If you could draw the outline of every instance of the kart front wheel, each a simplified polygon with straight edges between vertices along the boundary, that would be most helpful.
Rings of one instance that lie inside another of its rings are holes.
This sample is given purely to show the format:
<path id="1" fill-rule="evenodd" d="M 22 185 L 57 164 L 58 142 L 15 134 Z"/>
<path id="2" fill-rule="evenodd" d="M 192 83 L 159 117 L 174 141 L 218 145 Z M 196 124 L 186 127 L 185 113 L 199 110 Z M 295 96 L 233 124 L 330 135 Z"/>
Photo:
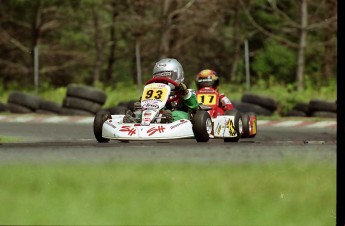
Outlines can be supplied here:
<path id="1" fill-rule="evenodd" d="M 193 127 L 193 131 L 195 138 L 197 142 L 208 142 L 212 131 L 212 121 L 210 116 L 208 112 L 204 111 L 197 111 L 193 117 L 192 121 Z"/>
<path id="2" fill-rule="evenodd" d="M 100 143 L 105 143 L 109 141 L 109 139 L 105 138 L 102 137 L 102 131 L 103 125 L 106 120 L 111 118 L 111 115 L 109 111 L 102 110 L 98 112 L 97 112 L 94 119 L 93 130 L 94 128 L 94 133 L 96 140 Z"/>

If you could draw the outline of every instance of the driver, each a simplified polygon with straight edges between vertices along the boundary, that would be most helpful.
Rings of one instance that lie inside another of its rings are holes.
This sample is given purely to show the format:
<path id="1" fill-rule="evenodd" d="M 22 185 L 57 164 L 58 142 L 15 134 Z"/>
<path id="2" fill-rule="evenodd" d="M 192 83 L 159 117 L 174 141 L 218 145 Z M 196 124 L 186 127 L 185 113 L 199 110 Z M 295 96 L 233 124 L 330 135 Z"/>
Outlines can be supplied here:
<path id="1" fill-rule="evenodd" d="M 166 104 L 166 109 L 163 111 L 161 123 L 170 123 L 177 120 L 182 119 L 189 119 L 189 111 L 194 111 L 198 108 L 198 104 L 195 93 L 188 89 L 188 87 L 183 83 L 184 79 L 184 73 L 182 65 L 175 59 L 171 58 L 167 58 L 157 61 L 153 70 L 153 78 L 158 77 L 167 77 L 179 83 L 178 88 L 169 83 L 168 85 L 172 87 L 172 91 L 179 91 L 175 94 L 179 96 L 176 101 Z M 133 113 L 129 110 L 124 117 L 123 122 L 126 123 L 134 123 L 136 122 L 133 117 Z M 176 92 L 171 92 L 174 94 Z"/>
<path id="2" fill-rule="evenodd" d="M 204 69 L 198 73 L 196 77 L 195 82 L 197 89 L 198 90 L 199 90 L 205 87 L 209 87 L 215 89 L 218 93 L 219 91 L 219 78 L 216 72 L 212 70 L 208 69 Z M 223 92 L 219 96 L 219 106 L 224 112 L 227 110 L 233 110 L 234 106 L 233 105 L 228 97 L 227 98 Z"/>

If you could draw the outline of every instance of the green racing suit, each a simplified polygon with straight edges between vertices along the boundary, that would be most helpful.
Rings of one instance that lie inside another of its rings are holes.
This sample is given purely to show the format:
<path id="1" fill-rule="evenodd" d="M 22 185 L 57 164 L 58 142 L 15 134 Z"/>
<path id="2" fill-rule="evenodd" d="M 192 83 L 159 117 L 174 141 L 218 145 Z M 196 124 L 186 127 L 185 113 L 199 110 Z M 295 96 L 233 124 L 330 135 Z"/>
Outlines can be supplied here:
<path id="1" fill-rule="evenodd" d="M 176 120 L 185 119 L 189 119 L 189 110 L 193 111 L 197 109 L 199 104 L 198 103 L 195 93 L 195 92 L 190 90 L 186 96 L 181 96 L 181 97 L 178 101 L 177 107 L 172 111 L 173 120 L 176 121 Z"/>

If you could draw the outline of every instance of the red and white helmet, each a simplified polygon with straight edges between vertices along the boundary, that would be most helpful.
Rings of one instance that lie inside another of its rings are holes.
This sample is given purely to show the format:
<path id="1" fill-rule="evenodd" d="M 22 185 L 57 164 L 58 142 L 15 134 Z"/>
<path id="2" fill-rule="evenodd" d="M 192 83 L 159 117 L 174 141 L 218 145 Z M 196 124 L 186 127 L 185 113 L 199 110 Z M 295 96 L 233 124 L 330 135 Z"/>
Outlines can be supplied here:
<path id="1" fill-rule="evenodd" d="M 216 72 L 212 70 L 208 69 L 206 69 L 199 72 L 196 77 L 195 82 L 197 89 L 200 89 L 204 87 L 211 87 L 215 89 L 218 89 L 219 83 L 219 79 Z"/>

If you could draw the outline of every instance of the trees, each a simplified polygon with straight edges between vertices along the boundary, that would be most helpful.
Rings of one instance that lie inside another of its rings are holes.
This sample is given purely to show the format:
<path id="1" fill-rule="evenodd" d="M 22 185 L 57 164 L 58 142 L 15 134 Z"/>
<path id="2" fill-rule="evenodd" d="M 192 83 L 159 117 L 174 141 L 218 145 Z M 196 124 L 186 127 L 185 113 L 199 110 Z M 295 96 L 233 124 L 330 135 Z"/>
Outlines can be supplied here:
<path id="1" fill-rule="evenodd" d="M 150 1 L 140 0 L 103 0 L 99 1 L 85 0 L 64 1 L 52 0 L 6 0 L 0 2 L 0 55 L 0 79 L 5 85 L 15 82 L 28 87 L 33 86 L 33 49 L 38 45 L 40 56 L 40 76 L 43 82 L 58 86 L 74 82 L 90 84 L 101 83 L 114 85 L 118 82 L 137 81 L 136 50 L 140 50 L 141 66 L 140 70 L 144 80 L 151 76 L 153 64 L 159 59 L 165 57 L 173 57 L 179 59 L 186 72 L 186 81 L 190 83 L 198 71 L 207 68 L 216 70 L 224 80 L 241 83 L 243 71 L 243 41 L 248 38 L 250 45 L 252 78 L 275 76 L 277 80 L 288 83 L 295 82 L 298 88 L 303 88 L 303 79 L 306 75 L 315 80 L 335 78 L 336 68 L 337 0 L 322 0 L 318 2 L 306 0 L 295 2 L 287 0 L 154 0 Z"/>
<path id="2" fill-rule="evenodd" d="M 296 85 L 298 90 L 302 90 L 303 86 L 305 66 L 306 50 L 316 48 L 311 42 L 309 45 L 307 35 L 309 31 L 314 30 L 318 31 L 320 33 L 328 33 L 332 38 L 336 33 L 335 22 L 337 18 L 335 8 L 336 10 L 336 1 L 330 0 L 324 0 L 321 4 L 306 0 L 299 0 L 297 4 L 283 0 L 273 0 L 265 2 L 261 1 L 256 2 L 256 8 L 265 5 L 258 13 L 257 18 L 255 18 L 247 7 L 253 5 L 249 3 L 245 4 L 240 0 L 243 9 L 246 13 L 248 19 L 257 30 L 269 38 L 273 39 L 290 48 L 295 50 L 297 56 L 295 80 Z M 333 29 L 329 34 L 325 29 L 329 24 L 333 24 Z M 308 13 L 308 6 L 311 6 L 313 13 Z M 329 7 L 333 9 L 330 15 L 327 9 Z M 315 43 L 317 35 L 312 36 L 314 44 Z M 322 12 L 323 21 L 319 19 L 321 10 Z M 314 20 L 313 23 L 308 23 L 309 19 Z M 300 18 L 297 22 L 292 18 Z M 323 71 L 325 72 L 328 74 L 327 69 Z M 333 51 L 336 49 L 332 45 Z M 329 58 L 331 54 L 326 54 Z M 327 50 L 323 51 L 327 53 Z M 317 41 L 322 42 L 322 40 Z"/>

